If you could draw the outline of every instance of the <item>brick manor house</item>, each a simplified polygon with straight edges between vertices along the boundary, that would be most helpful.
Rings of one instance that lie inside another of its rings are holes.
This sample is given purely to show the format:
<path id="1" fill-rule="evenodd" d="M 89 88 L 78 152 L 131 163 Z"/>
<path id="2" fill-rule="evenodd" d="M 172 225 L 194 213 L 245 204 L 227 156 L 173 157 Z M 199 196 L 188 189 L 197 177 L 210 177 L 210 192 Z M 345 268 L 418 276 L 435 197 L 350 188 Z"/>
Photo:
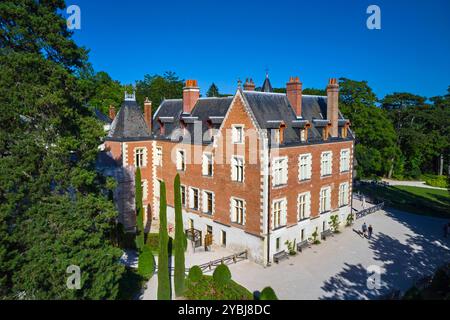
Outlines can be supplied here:
<path id="1" fill-rule="evenodd" d="M 195 230 L 202 242 L 211 233 L 214 245 L 220 245 L 236 252 L 246 250 L 251 259 L 264 265 L 272 263 L 274 254 L 287 249 L 286 241 L 305 241 L 316 229 L 319 233 L 329 229 L 330 215 L 337 215 L 342 223 L 351 212 L 351 204 L 354 140 L 349 121 L 343 118 L 338 108 L 339 87 L 336 79 L 329 79 L 326 96 L 303 95 L 300 79 L 292 77 L 286 85 L 286 93 L 274 93 L 267 75 L 261 90 L 256 92 L 253 80 L 247 80 L 232 96 L 216 98 L 201 97 L 196 80 L 187 80 L 183 92 L 183 99 L 165 99 L 152 116 L 152 103 L 146 99 L 143 113 L 133 95 L 125 94 L 125 100 L 116 115 L 113 107 L 109 115 L 113 120 L 104 145 L 106 150 L 130 178 L 123 180 L 122 191 L 115 197 L 120 213 L 119 219 L 129 230 L 133 230 L 135 221 L 133 180 L 135 167 L 141 168 L 146 225 L 148 229 L 158 218 L 160 181 L 166 182 L 169 230 L 174 226 L 173 184 L 175 175 L 180 173 L 183 211 L 184 230 Z"/>

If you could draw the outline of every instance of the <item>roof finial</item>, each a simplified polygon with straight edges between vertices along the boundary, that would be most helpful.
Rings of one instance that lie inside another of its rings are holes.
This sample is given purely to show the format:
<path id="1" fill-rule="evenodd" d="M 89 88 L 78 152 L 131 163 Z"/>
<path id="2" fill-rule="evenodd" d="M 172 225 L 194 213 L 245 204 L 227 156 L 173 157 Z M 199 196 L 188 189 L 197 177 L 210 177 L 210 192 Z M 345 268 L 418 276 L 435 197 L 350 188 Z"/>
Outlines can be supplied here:
<path id="1" fill-rule="evenodd" d="M 239 77 L 238 82 L 238 89 L 241 89 L 242 82 Z"/>
<path id="2" fill-rule="evenodd" d="M 266 71 L 266 78 L 269 78 L 269 70 L 266 66 L 265 73 Z"/>

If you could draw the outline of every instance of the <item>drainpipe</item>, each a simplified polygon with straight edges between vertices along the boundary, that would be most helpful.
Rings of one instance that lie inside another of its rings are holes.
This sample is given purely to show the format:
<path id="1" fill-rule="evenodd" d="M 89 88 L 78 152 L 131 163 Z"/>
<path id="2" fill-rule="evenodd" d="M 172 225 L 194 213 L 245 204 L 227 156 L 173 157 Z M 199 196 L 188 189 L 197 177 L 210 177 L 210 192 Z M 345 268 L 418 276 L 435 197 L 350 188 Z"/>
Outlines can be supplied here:
<path id="1" fill-rule="evenodd" d="M 267 231 L 266 229 L 267 239 L 267 266 L 271 266 L 270 257 L 270 223 L 271 209 L 270 211 L 271 205 L 270 197 L 271 187 L 271 176 L 270 172 L 271 168 L 271 149 L 272 148 L 268 147 L 268 153 L 267 174 L 267 221 L 266 225 Z"/>

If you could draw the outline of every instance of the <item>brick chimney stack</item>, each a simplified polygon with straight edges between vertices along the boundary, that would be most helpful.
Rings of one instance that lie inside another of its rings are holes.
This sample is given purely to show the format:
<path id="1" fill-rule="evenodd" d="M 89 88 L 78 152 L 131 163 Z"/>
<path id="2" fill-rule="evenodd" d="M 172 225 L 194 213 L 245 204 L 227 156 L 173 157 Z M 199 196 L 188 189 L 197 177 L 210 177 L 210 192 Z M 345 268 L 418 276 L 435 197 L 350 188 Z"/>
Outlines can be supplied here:
<path id="1" fill-rule="evenodd" d="M 331 123 L 331 129 L 330 133 L 332 137 L 338 137 L 338 116 L 339 110 L 338 106 L 339 98 L 339 85 L 336 78 L 330 78 L 327 87 L 327 118 Z"/>
<path id="2" fill-rule="evenodd" d="M 147 96 L 144 102 L 144 118 L 147 125 L 151 133 L 152 129 L 152 103 Z"/>
<path id="3" fill-rule="evenodd" d="M 244 90 L 247 91 L 255 91 L 255 85 L 251 77 L 250 79 L 246 79 L 246 82 L 244 84 Z"/>
<path id="4" fill-rule="evenodd" d="M 286 94 L 289 101 L 294 110 L 297 117 L 297 118 L 301 118 L 302 116 L 302 84 L 299 79 L 299 77 L 291 77 L 289 81 L 286 86 Z"/>
<path id="5" fill-rule="evenodd" d="M 116 111 L 114 106 L 112 105 L 110 105 L 109 108 L 109 118 L 112 120 L 114 120 L 116 116 Z"/>
<path id="6" fill-rule="evenodd" d="M 183 113 L 185 113 L 190 114 L 192 111 L 200 96 L 200 91 L 198 85 L 197 80 L 186 80 L 185 86 L 183 89 Z"/>

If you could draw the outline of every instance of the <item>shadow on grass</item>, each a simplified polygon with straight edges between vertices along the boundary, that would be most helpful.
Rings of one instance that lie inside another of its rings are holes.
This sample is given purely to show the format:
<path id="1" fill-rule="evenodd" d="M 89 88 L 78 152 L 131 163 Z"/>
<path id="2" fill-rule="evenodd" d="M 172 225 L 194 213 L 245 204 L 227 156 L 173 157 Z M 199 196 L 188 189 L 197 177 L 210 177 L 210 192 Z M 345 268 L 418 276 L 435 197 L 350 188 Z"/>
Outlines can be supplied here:
<path id="1" fill-rule="evenodd" d="M 440 192 L 433 189 L 417 188 L 412 190 L 419 190 L 423 195 L 407 191 L 393 186 L 387 187 L 372 185 L 362 185 L 356 189 L 367 195 L 375 201 L 373 202 L 385 202 L 385 205 L 402 210 L 421 215 L 438 217 L 443 218 L 450 218 L 450 195 L 447 197 L 440 194 Z"/>

